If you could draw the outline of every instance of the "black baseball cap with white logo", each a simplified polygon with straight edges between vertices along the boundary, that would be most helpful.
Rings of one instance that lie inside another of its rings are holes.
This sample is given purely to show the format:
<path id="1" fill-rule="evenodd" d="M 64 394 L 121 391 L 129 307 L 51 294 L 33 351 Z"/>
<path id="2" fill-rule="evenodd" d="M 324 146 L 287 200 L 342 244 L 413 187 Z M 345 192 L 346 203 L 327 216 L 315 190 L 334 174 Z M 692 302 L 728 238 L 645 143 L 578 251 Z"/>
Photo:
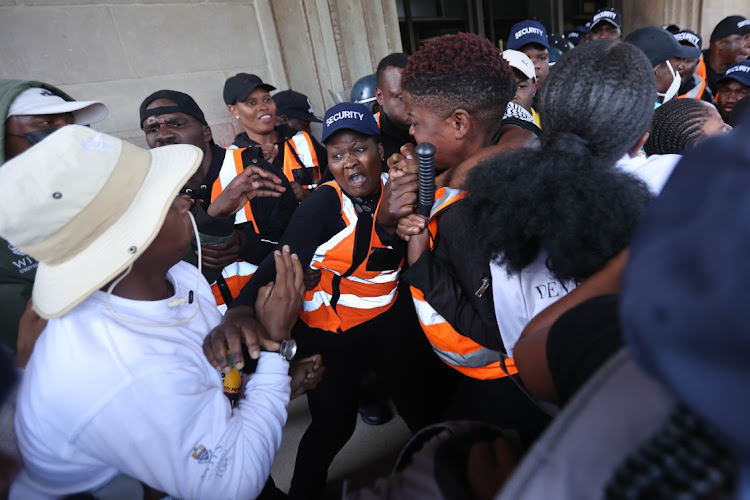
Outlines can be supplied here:
<path id="1" fill-rule="evenodd" d="M 594 15 L 591 22 L 590 28 L 592 31 L 594 27 L 602 22 L 606 22 L 610 24 L 616 28 L 621 29 L 622 27 L 622 17 L 618 10 L 611 8 L 604 8 L 598 10 Z"/>
<path id="2" fill-rule="evenodd" d="M 728 37 L 734 35 L 741 35 L 743 36 L 750 33 L 750 21 L 744 17 L 739 15 L 733 15 L 725 18 L 717 24 L 712 33 L 710 39 L 711 43 Z"/>
<path id="3" fill-rule="evenodd" d="M 681 52 L 676 56 L 685 59 L 698 59 L 701 55 L 702 41 L 702 37 L 695 32 L 690 30 L 683 30 L 673 35 L 682 47 Z"/>

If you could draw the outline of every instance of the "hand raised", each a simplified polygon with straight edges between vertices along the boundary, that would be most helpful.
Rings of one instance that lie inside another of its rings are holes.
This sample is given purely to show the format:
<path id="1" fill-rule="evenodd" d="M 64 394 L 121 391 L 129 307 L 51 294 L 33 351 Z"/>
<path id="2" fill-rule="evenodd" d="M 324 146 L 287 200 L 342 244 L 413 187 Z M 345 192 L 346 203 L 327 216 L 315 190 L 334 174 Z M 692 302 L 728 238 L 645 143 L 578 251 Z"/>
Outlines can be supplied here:
<path id="1" fill-rule="evenodd" d="M 392 155 L 387 160 L 387 164 L 390 170 L 390 174 L 397 177 L 406 173 L 418 174 L 418 162 L 414 144 L 410 143 L 407 143 L 400 148 L 400 152 Z"/>
<path id="2" fill-rule="evenodd" d="M 215 200 L 208 206 L 207 213 L 213 217 L 220 218 L 227 218 L 232 217 L 248 202 L 256 197 L 279 197 L 286 190 L 281 184 L 282 180 L 272 173 L 260 167 L 254 166 L 249 166 L 236 176 Z"/>
<path id="3" fill-rule="evenodd" d="M 291 254 L 289 246 L 284 245 L 282 251 L 276 250 L 274 254 L 276 266 L 276 280 L 261 288 L 256 301 L 255 308 L 258 319 L 272 340 L 279 341 L 291 337 L 291 330 L 297 319 L 302 305 L 304 289 L 302 266 L 296 254 Z"/>
<path id="4" fill-rule="evenodd" d="M 389 177 L 389 181 L 385 185 L 382 198 L 378 209 L 377 222 L 385 231 L 391 234 L 396 232 L 398 223 L 400 219 L 414 213 L 414 206 L 417 202 L 418 196 L 418 174 L 403 174 L 394 179 Z"/>

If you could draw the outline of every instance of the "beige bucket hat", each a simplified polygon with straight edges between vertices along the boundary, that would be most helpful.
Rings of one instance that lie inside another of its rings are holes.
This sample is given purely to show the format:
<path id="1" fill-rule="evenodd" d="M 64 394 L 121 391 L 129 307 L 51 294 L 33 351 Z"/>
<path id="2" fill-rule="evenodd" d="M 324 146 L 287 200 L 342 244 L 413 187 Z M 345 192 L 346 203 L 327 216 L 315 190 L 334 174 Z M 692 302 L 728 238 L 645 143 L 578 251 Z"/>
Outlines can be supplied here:
<path id="1" fill-rule="evenodd" d="M 113 279 L 142 254 L 158 233 L 175 196 L 199 166 L 203 155 L 200 149 L 190 145 L 173 145 L 151 150 L 145 150 L 116 138 L 79 125 L 70 125 L 62 128 L 25 152 L 0 167 L 0 184 L 7 195 L 0 197 L 0 236 L 39 261 L 32 296 L 35 310 L 44 318 L 60 317 Z"/>

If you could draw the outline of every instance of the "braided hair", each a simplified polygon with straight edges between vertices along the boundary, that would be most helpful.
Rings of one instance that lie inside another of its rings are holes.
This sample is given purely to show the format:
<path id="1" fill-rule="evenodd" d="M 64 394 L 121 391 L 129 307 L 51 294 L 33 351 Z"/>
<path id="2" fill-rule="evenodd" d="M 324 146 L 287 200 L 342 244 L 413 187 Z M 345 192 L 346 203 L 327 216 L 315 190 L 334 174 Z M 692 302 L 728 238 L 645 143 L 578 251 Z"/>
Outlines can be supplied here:
<path id="1" fill-rule="evenodd" d="M 653 120 L 649 137 L 644 146 L 645 151 L 647 155 L 675 154 L 682 154 L 704 137 L 703 126 L 710 116 L 708 104 L 696 99 L 684 98 L 671 100 L 656 109 L 653 116 Z"/>
<path id="2" fill-rule="evenodd" d="M 543 249 L 548 255 L 547 266 L 558 281 L 581 281 L 603 267 L 605 263 L 629 244 L 634 228 L 651 197 L 644 183 L 615 167 L 616 161 L 628 151 L 648 129 L 653 109 L 653 97 L 656 87 L 653 69 L 643 53 L 632 45 L 612 40 L 587 43 L 566 54 L 553 68 L 541 93 L 543 108 L 541 150 L 519 149 L 490 157 L 472 170 L 464 187 L 471 193 L 464 206 L 468 234 L 485 254 L 512 273 L 518 273 L 533 262 Z"/>
<path id="3" fill-rule="evenodd" d="M 678 405 L 661 428 L 619 465 L 605 487 L 604 498 L 608 500 L 620 500 L 645 498 L 659 500 L 717 498 L 730 498 L 734 489 L 735 475 L 735 465 L 727 445 L 715 431 L 684 405 Z"/>

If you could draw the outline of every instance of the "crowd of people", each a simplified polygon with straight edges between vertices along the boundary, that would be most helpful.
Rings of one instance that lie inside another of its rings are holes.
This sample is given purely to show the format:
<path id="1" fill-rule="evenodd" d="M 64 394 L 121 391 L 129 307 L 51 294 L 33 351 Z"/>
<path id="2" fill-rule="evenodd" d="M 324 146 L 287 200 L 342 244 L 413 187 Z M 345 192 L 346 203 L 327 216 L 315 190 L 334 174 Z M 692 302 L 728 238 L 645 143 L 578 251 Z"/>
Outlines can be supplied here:
<path id="1" fill-rule="evenodd" d="M 750 120 L 750 19 L 731 15 L 715 25 L 707 50 L 699 33 L 675 25 L 639 27 L 623 38 L 622 15 L 607 7 L 563 37 L 532 18 L 513 25 L 503 52 L 482 36 L 464 33 L 440 36 L 412 54 L 390 53 L 355 88 L 353 102 L 338 102 L 318 118 L 307 96 L 291 89 L 280 91 L 255 74 L 237 73 L 224 83 L 223 100 L 242 133 L 221 147 L 196 100 L 179 90 L 161 89 L 142 99 L 138 116 L 148 150 L 92 129 L 109 112 L 102 101 L 78 101 L 52 85 L 36 81 L 0 80 L 0 184 L 7 187 L 0 201 L 1 396 L 14 416 L 12 435 L 19 447 L 0 454 L 0 492 L 12 498 L 96 498 L 97 492 L 122 473 L 142 483 L 147 498 L 323 498 L 332 460 L 352 437 L 367 386 L 375 383 L 378 406 L 392 404 L 413 435 L 390 475 L 346 498 L 750 498 L 750 442 L 745 428 L 748 343 L 743 326 Z M 282 493 L 270 476 L 291 399 L 306 393 L 311 421 L 299 444 L 290 490 Z M 642 394 L 648 401 L 638 414 L 627 394 Z M 321 123 L 319 140 L 309 124 Z"/>

